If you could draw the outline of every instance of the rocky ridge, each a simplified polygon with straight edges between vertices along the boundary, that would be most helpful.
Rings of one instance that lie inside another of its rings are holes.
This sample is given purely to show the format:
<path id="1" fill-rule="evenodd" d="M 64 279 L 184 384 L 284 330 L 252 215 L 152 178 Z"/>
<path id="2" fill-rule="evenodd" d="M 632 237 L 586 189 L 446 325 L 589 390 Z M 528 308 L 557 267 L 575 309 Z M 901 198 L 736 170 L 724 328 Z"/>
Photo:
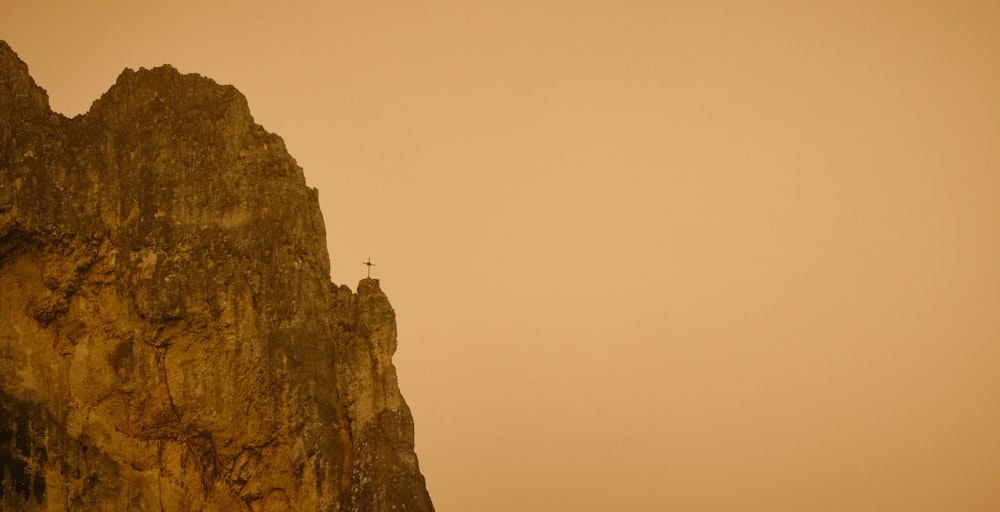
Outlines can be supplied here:
<path id="1" fill-rule="evenodd" d="M 414 452 L 412 417 L 399 391 L 391 358 L 397 345 L 394 311 L 375 279 L 361 280 L 356 293 L 331 283 L 324 225 L 317 198 L 280 138 L 254 123 L 245 99 L 235 88 L 167 67 L 125 71 L 87 113 L 70 119 L 51 111 L 45 91 L 35 84 L 26 66 L 6 43 L 0 41 L 0 510 L 339 511 L 433 511 Z"/>

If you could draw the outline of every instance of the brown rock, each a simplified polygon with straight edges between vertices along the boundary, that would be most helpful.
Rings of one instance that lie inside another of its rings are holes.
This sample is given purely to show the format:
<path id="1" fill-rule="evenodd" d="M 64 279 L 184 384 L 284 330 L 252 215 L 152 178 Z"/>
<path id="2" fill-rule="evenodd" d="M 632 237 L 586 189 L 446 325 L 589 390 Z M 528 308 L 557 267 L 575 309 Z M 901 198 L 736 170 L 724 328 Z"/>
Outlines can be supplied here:
<path id="1" fill-rule="evenodd" d="M 45 91 L 38 87 L 14 52 L 0 40 L 0 510 L 253 510 L 433 511 L 414 453 L 412 418 L 400 394 L 391 358 L 397 344 L 394 312 L 374 279 L 362 280 L 356 293 L 330 283 L 323 221 L 316 196 L 279 138 L 255 124 L 242 94 L 198 75 L 184 75 L 169 67 L 125 72 L 86 114 L 69 119 L 50 111 Z"/>

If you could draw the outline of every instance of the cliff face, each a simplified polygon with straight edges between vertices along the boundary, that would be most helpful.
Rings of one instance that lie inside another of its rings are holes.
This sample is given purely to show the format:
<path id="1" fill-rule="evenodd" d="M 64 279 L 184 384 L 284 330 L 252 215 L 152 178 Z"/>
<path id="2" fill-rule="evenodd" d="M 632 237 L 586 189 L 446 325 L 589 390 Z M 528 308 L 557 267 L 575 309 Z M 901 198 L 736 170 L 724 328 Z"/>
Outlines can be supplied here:
<path id="1" fill-rule="evenodd" d="M 324 228 L 315 190 L 306 186 L 302 172 L 278 138 L 254 123 L 244 98 L 236 89 L 168 67 L 125 72 L 86 114 L 69 119 L 49 110 L 47 95 L 29 76 L 26 65 L 0 40 L 0 510 L 433 511 L 414 453 L 412 417 L 398 390 L 391 358 L 396 342 L 395 314 L 375 280 L 362 280 L 356 293 L 330 283 Z"/>

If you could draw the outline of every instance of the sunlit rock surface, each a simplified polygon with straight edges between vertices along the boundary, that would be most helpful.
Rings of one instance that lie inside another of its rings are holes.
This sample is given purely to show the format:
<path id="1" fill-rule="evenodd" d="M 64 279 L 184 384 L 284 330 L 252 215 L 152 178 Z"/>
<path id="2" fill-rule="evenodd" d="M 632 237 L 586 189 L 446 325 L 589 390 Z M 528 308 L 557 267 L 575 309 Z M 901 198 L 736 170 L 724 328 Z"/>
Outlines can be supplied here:
<path id="1" fill-rule="evenodd" d="M 317 199 L 279 137 L 255 124 L 242 94 L 198 75 L 184 75 L 170 67 L 125 72 L 86 114 L 70 119 L 50 111 L 47 97 L 12 50 L 0 40 L 0 510 L 341 511 L 433 511 L 414 453 L 412 417 L 398 390 L 392 356 L 396 346 L 395 316 L 376 280 L 363 279 L 356 293 L 330 282 L 325 230 Z"/>

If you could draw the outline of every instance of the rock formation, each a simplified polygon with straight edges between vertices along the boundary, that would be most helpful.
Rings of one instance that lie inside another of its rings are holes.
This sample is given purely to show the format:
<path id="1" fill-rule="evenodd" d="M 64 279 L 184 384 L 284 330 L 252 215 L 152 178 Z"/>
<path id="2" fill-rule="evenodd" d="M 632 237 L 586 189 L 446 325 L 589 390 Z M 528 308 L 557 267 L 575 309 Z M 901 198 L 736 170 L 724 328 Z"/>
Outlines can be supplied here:
<path id="1" fill-rule="evenodd" d="M 47 93 L 33 82 L 26 65 L 0 40 L 0 510 L 165 511 L 433 511 L 414 453 L 412 417 L 398 389 L 391 357 L 397 345 L 394 312 L 375 279 L 362 280 L 356 292 L 331 284 L 324 226 L 316 196 L 280 139 L 253 122 L 245 99 L 235 88 L 167 67 L 125 71 L 87 113 L 70 119 L 49 110 Z"/>

